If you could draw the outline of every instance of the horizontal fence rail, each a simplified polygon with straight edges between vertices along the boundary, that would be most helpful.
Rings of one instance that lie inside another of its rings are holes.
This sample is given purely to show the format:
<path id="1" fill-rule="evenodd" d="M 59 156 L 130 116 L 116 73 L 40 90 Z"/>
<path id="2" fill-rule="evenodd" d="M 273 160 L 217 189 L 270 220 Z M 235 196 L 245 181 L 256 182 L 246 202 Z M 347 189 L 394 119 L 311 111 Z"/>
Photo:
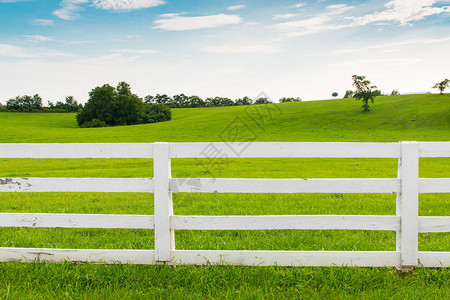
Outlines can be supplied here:
<path id="1" fill-rule="evenodd" d="M 211 263 L 224 264 L 266 266 L 386 266 L 404 269 L 416 266 L 431 267 L 450 267 L 450 252 L 428 252 L 418 251 L 418 234 L 428 232 L 450 232 L 450 216 L 418 216 L 418 193 L 450 193 L 450 178 L 418 178 L 419 157 L 450 157 L 450 142 L 402 142 L 397 143 L 182 143 L 126 144 L 0 144 L 0 158 L 152 158 L 154 162 L 154 178 L 0 178 L 0 192 L 125 192 L 154 193 L 154 213 L 147 215 L 108 215 L 86 214 L 22 213 L 0 213 L 0 227 L 141 229 L 154 230 L 155 250 L 55 249 L 15 248 L 0 248 L 0 261 L 33 261 L 153 264 L 165 263 L 202 265 Z M 397 215 L 279 215 L 249 216 L 182 216 L 173 214 L 172 193 L 397 193 Z M 398 178 L 274 179 L 221 178 L 171 178 L 171 158 L 220 158 L 395 158 L 399 160 Z M 226 250 L 176 250 L 174 230 L 360 230 L 395 231 L 397 235 L 397 251 L 248 251 Z"/>

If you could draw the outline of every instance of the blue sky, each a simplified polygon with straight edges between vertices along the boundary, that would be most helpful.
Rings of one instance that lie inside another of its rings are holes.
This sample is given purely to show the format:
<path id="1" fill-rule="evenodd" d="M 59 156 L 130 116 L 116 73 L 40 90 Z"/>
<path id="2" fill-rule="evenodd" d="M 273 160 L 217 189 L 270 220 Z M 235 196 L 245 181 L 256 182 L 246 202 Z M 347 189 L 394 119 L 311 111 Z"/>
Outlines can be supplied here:
<path id="1" fill-rule="evenodd" d="M 105 83 L 115 85 L 122 80 L 131 84 L 133 91 L 142 97 L 149 94 L 164 93 L 171 95 L 182 93 L 202 96 L 255 97 L 262 91 L 275 101 L 284 96 L 297 97 L 307 100 L 331 98 L 331 93 L 337 91 L 341 97 L 351 86 L 352 74 L 365 75 L 386 94 L 397 88 L 402 93 L 430 91 L 434 83 L 450 77 L 450 1 L 420 0 L 407 0 L 333 1 L 329 0 L 307 1 L 244 1 L 108 0 L 0 0 L 0 101 L 4 103 L 10 98 L 20 95 L 38 93 L 47 101 L 63 101 L 66 95 L 74 95 L 79 102 L 86 102 L 90 89 Z"/>

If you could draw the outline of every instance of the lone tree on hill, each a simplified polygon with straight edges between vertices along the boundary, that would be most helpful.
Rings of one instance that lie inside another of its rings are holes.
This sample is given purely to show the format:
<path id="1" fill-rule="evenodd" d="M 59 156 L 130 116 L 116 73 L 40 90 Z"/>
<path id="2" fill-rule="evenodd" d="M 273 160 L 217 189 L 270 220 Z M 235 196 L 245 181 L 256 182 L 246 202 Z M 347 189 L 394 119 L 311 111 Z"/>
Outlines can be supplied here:
<path id="1" fill-rule="evenodd" d="M 371 83 L 369 80 L 365 79 L 367 77 L 358 75 L 354 75 L 352 76 L 353 82 L 353 86 L 355 86 L 356 90 L 353 96 L 356 100 L 362 100 L 363 102 L 363 106 L 362 104 L 363 111 L 369 111 L 370 108 L 368 103 L 370 100 L 373 104 L 375 98 L 377 94 L 376 86 L 372 85 L 371 87 L 370 83 Z"/>
<path id="2" fill-rule="evenodd" d="M 350 90 L 347 90 L 343 98 L 353 98 L 354 96 L 354 91 Z"/>
<path id="3" fill-rule="evenodd" d="M 439 89 L 440 91 L 440 95 L 443 95 L 443 91 L 449 87 L 450 81 L 449 79 L 446 79 L 442 81 L 435 84 L 432 88 L 435 89 Z"/>

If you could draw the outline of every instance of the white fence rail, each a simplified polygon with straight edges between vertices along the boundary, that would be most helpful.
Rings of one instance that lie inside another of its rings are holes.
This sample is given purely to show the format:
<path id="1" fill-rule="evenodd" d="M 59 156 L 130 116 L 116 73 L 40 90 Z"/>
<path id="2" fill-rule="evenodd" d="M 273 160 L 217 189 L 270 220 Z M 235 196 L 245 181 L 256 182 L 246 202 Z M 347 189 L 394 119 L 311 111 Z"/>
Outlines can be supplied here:
<path id="1" fill-rule="evenodd" d="M 114 228 L 155 230 L 155 250 L 49 249 L 25 248 L 0 248 L 0 261 L 32 261 L 36 259 L 54 262 L 72 261 L 77 262 L 150 264 L 170 263 L 188 264 L 227 263 L 236 265 L 321 266 L 386 266 L 405 268 L 416 266 L 431 267 L 450 267 L 450 252 L 418 252 L 418 234 L 425 232 L 450 232 L 450 217 L 426 217 L 418 215 L 418 193 L 450 193 L 450 178 L 418 178 L 419 157 L 450 157 L 450 142 L 402 142 L 398 143 L 166 143 L 144 144 L 0 144 L 0 158 L 154 158 L 154 178 L 0 178 L 0 192 L 131 192 L 154 193 L 154 215 L 113 215 L 22 213 L 0 213 L 0 227 Z M 396 215 L 377 216 L 367 215 L 275 215 L 253 216 L 189 216 L 173 215 L 172 192 L 218 193 L 397 193 Z M 398 169 L 398 178 L 345 179 L 239 179 L 171 178 L 171 158 L 210 158 L 212 152 L 220 152 L 222 157 L 237 158 L 397 158 L 399 162 Z M 397 251 L 248 251 L 226 250 L 176 250 L 174 230 L 285 230 L 362 230 L 395 231 L 397 235 Z"/>

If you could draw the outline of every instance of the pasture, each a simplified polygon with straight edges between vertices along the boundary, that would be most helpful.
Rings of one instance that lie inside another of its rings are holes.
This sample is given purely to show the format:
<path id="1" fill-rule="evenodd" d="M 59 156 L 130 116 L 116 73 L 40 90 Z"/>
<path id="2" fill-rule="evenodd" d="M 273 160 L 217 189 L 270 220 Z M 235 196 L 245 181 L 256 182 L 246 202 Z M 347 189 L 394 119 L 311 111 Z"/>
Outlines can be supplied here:
<path id="1" fill-rule="evenodd" d="M 371 113 L 361 113 L 359 101 L 339 100 L 244 107 L 181 109 L 173 110 L 173 122 L 126 127 L 83 129 L 76 128 L 75 114 L 36 114 L 0 113 L 0 142 L 144 142 L 167 141 L 175 142 L 222 141 L 396 141 L 404 140 L 441 141 L 450 140 L 450 95 L 412 95 L 404 96 L 378 97 Z M 0 295 L 12 298 L 134 298 L 138 297 L 239 298 L 322 298 L 331 294 L 341 298 L 443 298 L 450 293 L 449 269 L 418 269 L 409 274 L 401 274 L 391 268 L 306 268 L 207 266 L 202 267 L 186 266 L 75 265 L 27 264 L 1 263 L 0 268 Z M 281 195 L 259 194 L 182 194 L 174 194 L 174 213 L 206 215 L 319 214 L 395 214 L 395 194 L 299 194 Z M 393 159 L 250 159 L 241 158 L 212 162 L 193 159 L 173 159 L 172 177 L 275 178 L 396 178 L 397 161 Z M 282 230 L 274 231 L 176 231 L 176 249 L 283 250 L 395 250 L 395 232 Z M 0 212 L 152 214 L 153 210 L 153 194 L 121 193 L 0 193 Z M 1 228 L 0 233 L 0 247 L 96 248 L 109 249 L 153 249 L 153 232 L 148 230 L 12 228 Z M 0 159 L 0 177 L 152 177 L 153 160 L 137 159 Z M 449 194 L 422 194 L 419 203 L 419 215 L 450 215 Z M 420 160 L 420 177 L 450 177 L 450 158 L 434 158 Z M 434 233 L 419 235 L 419 251 L 450 251 L 450 233 Z"/>

